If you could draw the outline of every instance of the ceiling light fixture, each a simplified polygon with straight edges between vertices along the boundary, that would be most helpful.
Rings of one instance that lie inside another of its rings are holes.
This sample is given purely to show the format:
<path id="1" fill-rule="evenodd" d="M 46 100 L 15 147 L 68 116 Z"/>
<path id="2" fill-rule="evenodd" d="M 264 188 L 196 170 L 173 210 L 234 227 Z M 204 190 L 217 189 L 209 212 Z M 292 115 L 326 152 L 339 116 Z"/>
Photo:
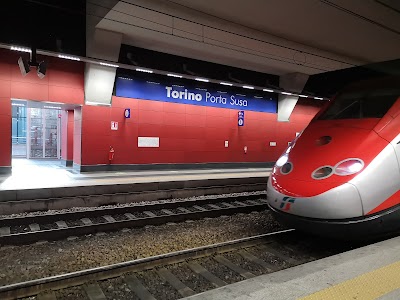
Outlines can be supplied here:
<path id="1" fill-rule="evenodd" d="M 137 68 L 134 70 L 141 72 L 149 73 L 153 73 L 153 71 L 148 69 L 141 68 Z"/>
<path id="2" fill-rule="evenodd" d="M 71 60 L 78 61 L 80 61 L 80 58 L 72 56 L 64 55 L 58 55 L 59 58 Z"/>
<path id="3" fill-rule="evenodd" d="M 196 81 L 207 82 L 209 82 L 209 80 L 204 78 L 195 78 Z"/>
<path id="4" fill-rule="evenodd" d="M 254 89 L 254 87 L 253 86 L 243 85 L 242 87 L 246 89 Z"/>
<path id="5" fill-rule="evenodd" d="M 181 78 L 184 76 L 175 74 L 169 73 L 168 73 L 167 76 L 172 77 Z"/>
<path id="6" fill-rule="evenodd" d="M 229 86 L 233 86 L 233 84 L 231 83 L 224 82 L 220 82 L 221 85 Z"/>
<path id="7" fill-rule="evenodd" d="M 263 91 L 273 93 L 274 91 L 275 90 L 269 89 L 263 89 Z"/>
<path id="8" fill-rule="evenodd" d="M 13 47 L 12 45 L 11 50 L 15 51 L 24 52 L 31 53 L 31 49 L 22 47 L 14 46 Z"/>
<path id="9" fill-rule="evenodd" d="M 113 67 L 118 68 L 119 66 L 120 65 L 112 64 L 108 63 L 100 62 L 100 65 L 111 67 Z"/>

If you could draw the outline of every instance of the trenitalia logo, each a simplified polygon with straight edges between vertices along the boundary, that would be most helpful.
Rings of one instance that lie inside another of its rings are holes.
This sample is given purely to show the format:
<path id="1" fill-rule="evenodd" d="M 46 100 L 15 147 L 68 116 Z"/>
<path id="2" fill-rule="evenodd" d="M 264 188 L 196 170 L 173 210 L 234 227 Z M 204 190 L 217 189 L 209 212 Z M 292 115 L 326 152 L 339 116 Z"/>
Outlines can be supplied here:
<path id="1" fill-rule="evenodd" d="M 291 207 L 291 203 L 292 204 L 295 202 L 296 198 L 288 197 L 283 197 L 280 204 L 279 208 L 283 210 L 284 211 L 289 211 Z M 277 199 L 274 201 L 277 202 Z"/>

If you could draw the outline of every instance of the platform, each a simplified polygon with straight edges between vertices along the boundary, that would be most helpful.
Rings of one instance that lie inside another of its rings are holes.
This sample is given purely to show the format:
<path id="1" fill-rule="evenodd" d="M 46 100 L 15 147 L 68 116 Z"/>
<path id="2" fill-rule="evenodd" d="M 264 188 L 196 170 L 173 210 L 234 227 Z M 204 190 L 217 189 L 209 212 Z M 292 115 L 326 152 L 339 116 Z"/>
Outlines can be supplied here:
<path id="1" fill-rule="evenodd" d="M 208 169 L 163 170 L 141 171 L 79 173 L 70 168 L 63 167 L 59 164 L 33 163 L 29 161 L 18 161 L 13 168 L 12 175 L 0 177 L 0 203 L 7 201 L 14 201 L 77 196 L 135 192 L 180 189 L 247 184 L 265 184 L 265 188 L 271 169 L 263 168 Z"/>
<path id="2" fill-rule="evenodd" d="M 371 299 L 388 300 L 400 299 L 400 236 L 391 239 L 312 262 L 273 273 L 260 276 L 186 298 L 188 300 L 275 300 L 280 299 L 289 300 L 293 299 L 310 300 L 367 300 Z"/>

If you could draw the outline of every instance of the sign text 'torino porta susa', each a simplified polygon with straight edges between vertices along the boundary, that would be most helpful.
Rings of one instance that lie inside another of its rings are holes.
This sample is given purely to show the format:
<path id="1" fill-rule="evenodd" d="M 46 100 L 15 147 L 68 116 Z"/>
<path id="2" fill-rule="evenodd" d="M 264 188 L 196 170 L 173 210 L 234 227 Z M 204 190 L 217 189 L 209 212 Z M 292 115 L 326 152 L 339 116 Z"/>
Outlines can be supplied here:
<path id="1" fill-rule="evenodd" d="M 184 104 L 206 106 L 233 109 L 273 113 L 277 113 L 277 101 L 276 96 L 265 94 L 263 98 L 252 96 L 249 91 L 243 90 L 243 93 L 233 93 L 224 91 L 222 87 L 217 92 L 210 89 L 191 88 L 180 85 L 173 85 L 167 86 L 156 82 L 146 81 L 139 79 L 131 79 L 118 77 L 116 81 L 116 96 L 148 100 L 178 103 Z"/>

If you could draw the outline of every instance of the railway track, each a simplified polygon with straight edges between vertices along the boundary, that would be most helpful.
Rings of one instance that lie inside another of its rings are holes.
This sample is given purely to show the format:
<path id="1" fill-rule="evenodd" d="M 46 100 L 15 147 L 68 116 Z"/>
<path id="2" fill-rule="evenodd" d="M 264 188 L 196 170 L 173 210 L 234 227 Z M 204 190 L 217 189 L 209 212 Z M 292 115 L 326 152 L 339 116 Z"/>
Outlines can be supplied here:
<path id="1" fill-rule="evenodd" d="M 26 244 L 35 242 L 62 239 L 69 237 L 118 230 L 124 228 L 142 227 L 148 225 L 157 225 L 188 220 L 195 220 L 210 217 L 263 210 L 267 209 L 265 192 L 261 192 L 251 195 L 230 195 L 223 197 L 219 195 L 209 196 L 202 200 L 171 201 L 162 203 L 106 208 L 97 208 L 89 210 L 57 213 L 0 219 L 0 245 L 9 245 Z"/>
<path id="2" fill-rule="evenodd" d="M 290 267 L 334 254 L 349 250 L 351 246 L 347 244 L 344 246 L 308 237 L 291 229 L 282 231 L 201 247 L 100 267 L 41 279 L 18 283 L 0 287 L 0 299 L 13 299 L 34 296 L 28 299 L 94 299 L 98 300 L 109 299 L 138 299 L 143 300 L 178 299 L 228 284 Z"/>

